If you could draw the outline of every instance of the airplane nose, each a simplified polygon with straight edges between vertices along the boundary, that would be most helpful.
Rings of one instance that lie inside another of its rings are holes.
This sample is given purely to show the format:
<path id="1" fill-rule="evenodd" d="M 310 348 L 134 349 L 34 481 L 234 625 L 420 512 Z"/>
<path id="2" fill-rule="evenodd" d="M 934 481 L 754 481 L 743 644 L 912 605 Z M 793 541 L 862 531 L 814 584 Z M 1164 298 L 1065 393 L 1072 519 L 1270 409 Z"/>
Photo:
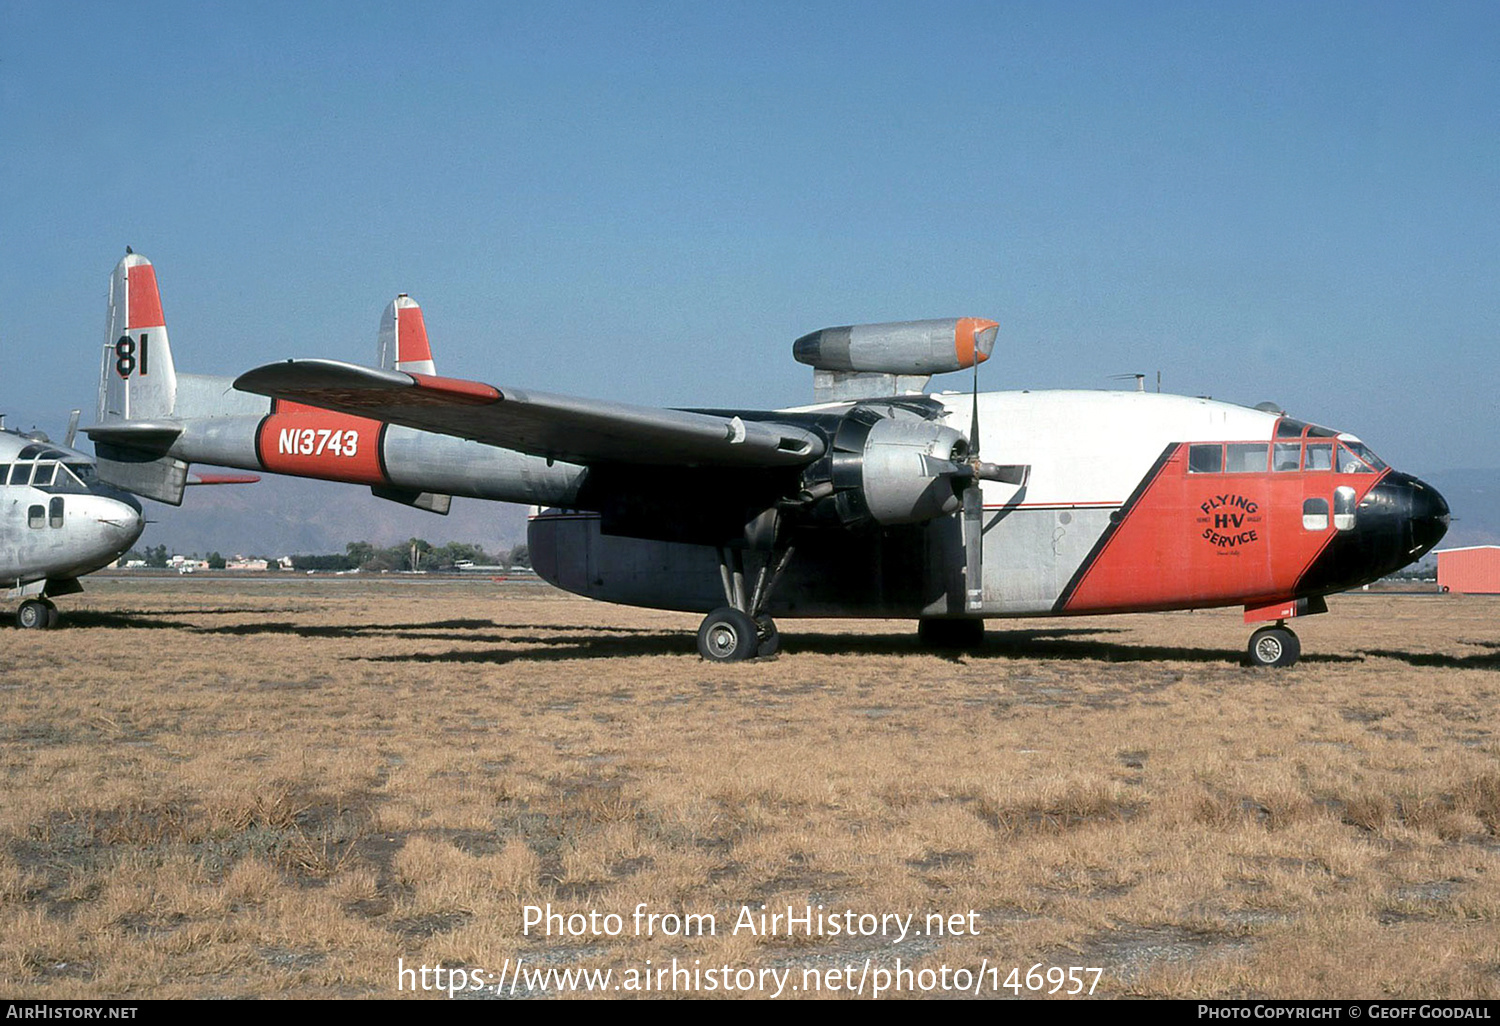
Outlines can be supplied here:
<path id="1" fill-rule="evenodd" d="M 1409 514 L 1412 536 L 1412 558 L 1416 559 L 1432 549 L 1446 534 L 1450 520 L 1450 508 L 1441 494 L 1430 485 L 1416 478 L 1411 478 L 1408 485 L 1410 493 L 1410 510 Z"/>
<path id="2" fill-rule="evenodd" d="M 117 548 L 121 551 L 130 547 L 143 533 L 145 522 L 140 509 L 131 504 L 112 499 L 102 499 L 103 505 L 96 518 L 109 540 L 109 545 Z"/>

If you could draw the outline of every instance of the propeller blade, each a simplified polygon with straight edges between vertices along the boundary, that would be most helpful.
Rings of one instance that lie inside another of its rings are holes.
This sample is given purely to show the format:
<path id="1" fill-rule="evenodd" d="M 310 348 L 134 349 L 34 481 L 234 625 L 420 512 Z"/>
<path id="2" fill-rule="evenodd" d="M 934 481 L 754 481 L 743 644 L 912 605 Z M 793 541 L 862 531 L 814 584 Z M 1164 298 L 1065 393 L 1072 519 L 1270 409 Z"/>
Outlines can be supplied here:
<path id="1" fill-rule="evenodd" d="M 976 360 L 973 367 L 974 373 L 973 378 L 971 428 L 969 439 L 970 447 L 969 458 L 978 461 L 980 451 L 980 429 L 978 403 L 978 371 L 979 361 Z"/>
<path id="2" fill-rule="evenodd" d="M 71 413 L 65 438 L 64 446 L 72 449 L 81 417 L 81 410 L 75 408 Z"/>
<path id="3" fill-rule="evenodd" d="M 985 480 L 1017 485 L 1025 485 L 1029 478 L 1030 465 L 1002 465 L 980 462 L 976 462 L 973 468 L 975 477 L 979 480 Z"/>
<path id="4" fill-rule="evenodd" d="M 963 491 L 963 537 L 965 553 L 964 576 L 966 613 L 982 612 L 983 607 L 982 544 L 983 516 L 983 499 L 980 485 L 977 480 Z"/>

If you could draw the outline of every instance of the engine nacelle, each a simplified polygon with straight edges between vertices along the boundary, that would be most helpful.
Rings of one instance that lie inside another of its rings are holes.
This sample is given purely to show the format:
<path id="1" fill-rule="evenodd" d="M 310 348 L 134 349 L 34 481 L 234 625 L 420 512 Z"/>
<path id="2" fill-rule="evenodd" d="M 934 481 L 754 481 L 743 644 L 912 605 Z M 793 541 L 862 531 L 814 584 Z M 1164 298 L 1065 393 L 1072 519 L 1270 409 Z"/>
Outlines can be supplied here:
<path id="1" fill-rule="evenodd" d="M 963 433 L 898 407 L 883 410 L 859 405 L 843 418 L 827 455 L 812 465 L 804 476 L 805 494 L 816 501 L 813 518 L 849 526 L 868 522 L 888 526 L 919 523 L 956 512 L 962 504 L 952 475 L 943 473 L 943 468 L 966 458 L 969 444 Z"/>
<path id="2" fill-rule="evenodd" d="M 825 328 L 803 336 L 794 342 L 793 355 L 796 360 L 822 371 L 864 372 L 911 376 L 950 372 L 966 368 L 989 358 L 999 328 L 995 321 L 968 317 Z"/>

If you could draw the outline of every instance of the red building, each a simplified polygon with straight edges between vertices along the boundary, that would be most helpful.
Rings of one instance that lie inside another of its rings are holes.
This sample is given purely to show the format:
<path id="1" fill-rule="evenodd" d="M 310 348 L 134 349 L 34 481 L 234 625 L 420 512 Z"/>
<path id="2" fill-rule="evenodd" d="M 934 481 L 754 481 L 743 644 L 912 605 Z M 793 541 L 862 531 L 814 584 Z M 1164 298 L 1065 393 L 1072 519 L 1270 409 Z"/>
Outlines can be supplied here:
<path id="1" fill-rule="evenodd" d="M 1446 592 L 1480 594 L 1500 594 L 1500 545 L 1479 545 L 1451 549 L 1437 550 L 1439 587 Z"/>

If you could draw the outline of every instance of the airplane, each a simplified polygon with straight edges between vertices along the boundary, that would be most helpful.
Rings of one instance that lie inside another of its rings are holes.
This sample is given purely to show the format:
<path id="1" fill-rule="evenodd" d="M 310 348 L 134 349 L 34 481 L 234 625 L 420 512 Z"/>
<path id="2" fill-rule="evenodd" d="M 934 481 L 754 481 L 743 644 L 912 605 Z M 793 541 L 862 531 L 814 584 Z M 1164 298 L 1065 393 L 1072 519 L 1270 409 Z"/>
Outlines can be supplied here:
<path id="1" fill-rule="evenodd" d="M 24 434 L 0 428 L 0 582 L 6 602 L 20 600 L 15 622 L 24 629 L 43 629 L 57 626 L 61 615 L 51 599 L 83 591 L 77 578 L 113 563 L 135 543 L 145 527 L 139 502 L 130 495 L 101 483 L 96 477 L 93 457 L 71 447 L 72 429 L 66 445 L 56 445 L 41 433 Z"/>
<path id="2" fill-rule="evenodd" d="M 75 411 L 64 444 L 59 445 L 40 432 L 22 433 L 5 429 L 0 417 L 0 584 L 5 602 L 20 600 L 15 622 L 24 629 L 44 629 L 57 627 L 62 618 L 52 599 L 83 591 L 78 578 L 110 565 L 133 546 L 145 528 L 141 504 L 133 495 L 98 479 L 94 457 L 72 447 L 79 414 Z M 257 475 L 190 473 L 185 482 L 188 486 L 251 483 L 260 480 Z"/>
<path id="3" fill-rule="evenodd" d="M 152 264 L 129 253 L 114 270 L 95 439 L 101 478 L 162 502 L 180 502 L 182 477 L 194 461 L 362 484 L 384 498 L 443 513 L 454 495 L 531 504 L 527 538 L 537 574 L 566 591 L 615 603 L 704 613 L 696 644 L 703 659 L 728 662 L 773 655 L 781 642 L 774 617 L 915 618 L 923 645 L 962 649 L 983 643 L 985 619 L 1243 606 L 1251 665 L 1288 667 L 1300 656 L 1300 642 L 1286 621 L 1327 610 L 1325 595 L 1366 584 L 1425 555 L 1447 531 L 1449 506 L 1432 486 L 1389 467 L 1355 436 L 1288 416 L 1281 409 L 1138 391 L 978 391 L 978 369 L 994 352 L 998 323 L 971 317 L 825 328 L 795 340 L 792 357 L 814 370 L 814 404 L 782 410 L 660 409 L 517 389 L 436 374 L 420 308 L 404 295 L 384 311 L 379 367 L 305 358 L 260 366 L 233 379 L 176 373 Z M 968 391 L 929 392 L 930 376 L 965 370 L 975 375 Z"/>

